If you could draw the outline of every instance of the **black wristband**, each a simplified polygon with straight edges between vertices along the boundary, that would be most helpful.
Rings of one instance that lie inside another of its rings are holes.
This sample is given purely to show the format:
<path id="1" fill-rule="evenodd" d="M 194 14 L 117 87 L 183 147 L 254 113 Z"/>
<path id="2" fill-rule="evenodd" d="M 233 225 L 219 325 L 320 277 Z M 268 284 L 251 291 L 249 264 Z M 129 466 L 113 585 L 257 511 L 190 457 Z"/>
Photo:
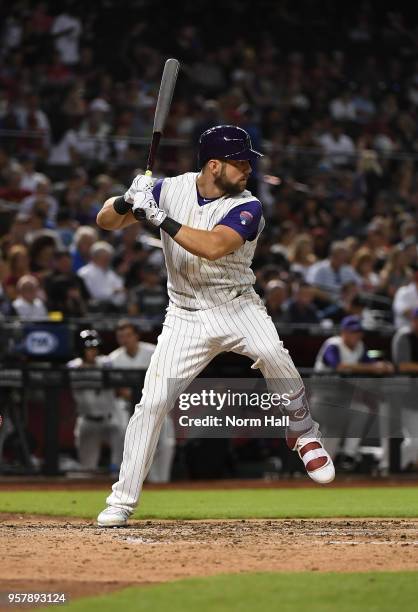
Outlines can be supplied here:
<path id="1" fill-rule="evenodd" d="M 159 227 L 163 230 L 173 238 L 174 238 L 182 226 L 183 225 L 169 217 L 166 217 Z"/>
<path id="2" fill-rule="evenodd" d="M 120 196 L 115 199 L 113 203 L 113 207 L 116 213 L 120 215 L 124 215 L 126 214 L 131 210 L 132 206 L 130 203 L 125 200 L 123 196 Z"/>

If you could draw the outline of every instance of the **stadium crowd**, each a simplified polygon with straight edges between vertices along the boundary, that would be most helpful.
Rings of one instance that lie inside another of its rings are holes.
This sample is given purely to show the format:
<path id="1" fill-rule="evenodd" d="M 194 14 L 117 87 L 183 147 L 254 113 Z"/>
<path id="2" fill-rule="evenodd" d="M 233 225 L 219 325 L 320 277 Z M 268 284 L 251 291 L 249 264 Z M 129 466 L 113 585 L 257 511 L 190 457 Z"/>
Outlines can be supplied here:
<path id="1" fill-rule="evenodd" d="M 57 310 L 65 317 L 80 317 L 95 313 L 140 315 L 161 323 L 167 302 L 162 254 L 156 233 L 139 224 L 117 233 L 99 232 L 94 219 L 106 197 L 122 194 L 144 164 L 163 62 L 169 55 L 180 58 L 182 69 L 155 175 L 161 177 L 196 170 L 196 145 L 200 132 L 219 123 L 238 124 L 249 131 L 255 147 L 266 154 L 254 170 L 249 187 L 263 202 L 266 220 L 254 263 L 258 289 L 275 321 L 298 324 L 317 324 L 363 313 L 375 327 L 384 323 L 402 326 L 418 303 L 417 212 L 417 146 L 418 68 L 416 26 L 402 13 L 381 11 L 377 2 L 365 2 L 350 9 L 323 2 L 306 2 L 299 9 L 287 2 L 274 3 L 268 14 L 254 16 L 247 2 L 230 2 L 229 13 L 242 22 L 241 35 L 230 36 L 228 21 L 213 28 L 215 16 L 202 26 L 194 25 L 202 1 L 184 2 L 181 24 L 172 7 L 154 2 L 160 28 L 147 17 L 150 2 L 17 2 L 1 5 L 0 70 L 0 293 L 2 314 L 37 319 Z"/>

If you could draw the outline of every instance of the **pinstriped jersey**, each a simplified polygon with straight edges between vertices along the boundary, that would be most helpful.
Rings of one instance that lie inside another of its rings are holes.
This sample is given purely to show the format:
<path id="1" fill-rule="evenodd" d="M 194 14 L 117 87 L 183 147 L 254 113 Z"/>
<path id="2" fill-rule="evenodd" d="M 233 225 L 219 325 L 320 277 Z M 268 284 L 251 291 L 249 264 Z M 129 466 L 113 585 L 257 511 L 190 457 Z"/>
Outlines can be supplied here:
<path id="1" fill-rule="evenodd" d="M 256 277 L 250 267 L 254 255 L 258 236 L 264 226 L 264 218 L 260 219 L 256 239 L 244 243 L 238 250 L 215 261 L 210 261 L 192 254 L 179 245 L 163 231 L 161 235 L 167 270 L 167 286 L 170 299 L 177 307 L 197 310 L 213 308 L 229 301 L 253 286 Z M 196 229 L 211 230 L 234 208 L 246 203 L 253 202 L 256 198 L 247 190 L 235 196 L 223 196 L 202 206 L 198 202 L 196 184 L 198 173 L 187 173 L 176 177 L 164 179 L 161 189 L 159 205 L 169 216 L 182 224 Z"/>

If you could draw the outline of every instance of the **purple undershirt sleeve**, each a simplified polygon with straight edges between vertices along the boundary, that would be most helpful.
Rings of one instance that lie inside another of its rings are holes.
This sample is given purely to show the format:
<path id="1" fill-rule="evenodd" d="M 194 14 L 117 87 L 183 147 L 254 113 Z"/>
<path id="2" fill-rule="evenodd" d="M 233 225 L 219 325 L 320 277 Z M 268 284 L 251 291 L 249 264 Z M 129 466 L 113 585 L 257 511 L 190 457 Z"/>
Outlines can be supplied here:
<path id="1" fill-rule="evenodd" d="M 217 225 L 224 225 L 231 228 L 241 235 L 244 240 L 253 241 L 257 236 L 258 230 L 262 214 L 262 208 L 260 202 L 256 200 L 239 205 L 233 208 Z"/>
<path id="2" fill-rule="evenodd" d="M 337 346 L 333 345 L 329 345 L 326 349 L 323 355 L 323 362 L 329 367 L 336 369 L 338 365 L 339 365 L 341 361 L 340 352 Z"/>
<path id="3" fill-rule="evenodd" d="M 158 205 L 160 199 L 161 191 L 164 179 L 158 179 L 154 185 L 152 192 L 154 199 Z"/>

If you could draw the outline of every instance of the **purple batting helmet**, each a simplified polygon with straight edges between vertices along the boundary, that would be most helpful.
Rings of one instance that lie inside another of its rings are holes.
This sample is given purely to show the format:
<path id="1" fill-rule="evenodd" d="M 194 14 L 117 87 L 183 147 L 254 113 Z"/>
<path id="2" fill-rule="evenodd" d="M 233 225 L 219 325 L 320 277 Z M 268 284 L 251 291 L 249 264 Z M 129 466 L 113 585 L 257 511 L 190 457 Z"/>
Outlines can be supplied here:
<path id="1" fill-rule="evenodd" d="M 252 149 L 252 144 L 249 134 L 243 129 L 239 127 L 231 125 L 218 125 L 207 130 L 200 136 L 199 143 L 198 159 L 199 167 L 202 167 L 210 159 L 243 160 L 253 161 L 263 156 L 262 154 Z"/>

